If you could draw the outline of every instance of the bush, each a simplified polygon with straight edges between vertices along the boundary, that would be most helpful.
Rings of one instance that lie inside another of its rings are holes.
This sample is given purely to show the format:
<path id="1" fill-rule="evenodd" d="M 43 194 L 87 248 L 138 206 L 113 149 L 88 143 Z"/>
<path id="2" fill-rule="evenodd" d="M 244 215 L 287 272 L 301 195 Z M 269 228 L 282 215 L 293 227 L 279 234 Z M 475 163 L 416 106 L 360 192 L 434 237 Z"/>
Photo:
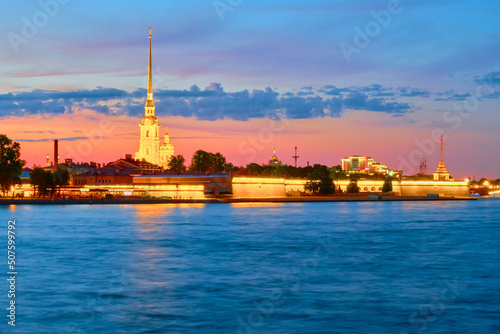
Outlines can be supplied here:
<path id="1" fill-rule="evenodd" d="M 347 187 L 347 193 L 359 193 L 359 187 L 356 180 L 351 180 L 348 186 Z"/>
<path id="2" fill-rule="evenodd" d="M 387 193 L 393 191 L 392 180 L 392 178 L 390 177 L 386 177 L 386 178 L 383 185 L 382 190 L 383 193 Z"/>

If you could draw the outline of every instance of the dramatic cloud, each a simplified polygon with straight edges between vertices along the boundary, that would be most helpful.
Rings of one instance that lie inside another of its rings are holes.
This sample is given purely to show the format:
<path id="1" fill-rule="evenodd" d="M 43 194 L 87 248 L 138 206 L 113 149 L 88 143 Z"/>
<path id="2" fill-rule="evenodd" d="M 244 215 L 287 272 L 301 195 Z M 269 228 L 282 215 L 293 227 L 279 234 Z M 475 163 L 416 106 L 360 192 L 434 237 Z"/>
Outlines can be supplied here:
<path id="1" fill-rule="evenodd" d="M 290 92 L 281 94 L 270 88 L 263 90 L 244 90 L 237 92 L 225 92 L 221 84 L 212 82 L 206 89 L 202 90 L 195 85 L 188 90 L 158 90 L 154 92 L 157 116 L 171 116 L 194 117 L 200 120 L 210 120 L 229 119 L 243 121 L 253 118 L 278 118 L 301 119 L 331 117 L 340 117 L 345 110 L 364 110 L 399 115 L 414 111 L 411 103 L 395 101 L 398 91 L 378 86 L 338 88 L 334 86 L 326 86 L 315 92 L 308 86 L 295 94 Z M 101 114 L 112 115 L 127 115 L 139 117 L 144 114 L 144 105 L 145 89 L 138 89 L 129 93 L 122 90 L 100 87 L 94 90 L 84 90 L 67 92 L 36 90 L 31 92 L 11 93 L 0 95 L 0 117 L 43 114 L 70 114 L 79 109 L 91 109 Z M 400 96 L 426 96 L 420 90 L 400 90 Z"/>

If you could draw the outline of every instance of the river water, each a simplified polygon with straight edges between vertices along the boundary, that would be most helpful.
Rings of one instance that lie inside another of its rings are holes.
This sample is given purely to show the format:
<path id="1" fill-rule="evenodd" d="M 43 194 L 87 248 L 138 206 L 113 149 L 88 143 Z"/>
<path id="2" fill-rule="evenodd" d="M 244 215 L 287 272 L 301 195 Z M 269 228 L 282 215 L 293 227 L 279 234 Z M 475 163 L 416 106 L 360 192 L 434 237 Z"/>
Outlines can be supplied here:
<path id="1" fill-rule="evenodd" d="M 0 261 L 4 277 L 0 286 L 1 330 L 6 333 L 382 333 L 500 333 L 500 199 L 486 199 L 477 201 L 247 204 L 26 206 L 0 207 L 3 231 L 0 243 L 5 259 Z M 16 327 L 8 326 L 8 308 L 7 225 L 9 220 L 16 221 Z"/>

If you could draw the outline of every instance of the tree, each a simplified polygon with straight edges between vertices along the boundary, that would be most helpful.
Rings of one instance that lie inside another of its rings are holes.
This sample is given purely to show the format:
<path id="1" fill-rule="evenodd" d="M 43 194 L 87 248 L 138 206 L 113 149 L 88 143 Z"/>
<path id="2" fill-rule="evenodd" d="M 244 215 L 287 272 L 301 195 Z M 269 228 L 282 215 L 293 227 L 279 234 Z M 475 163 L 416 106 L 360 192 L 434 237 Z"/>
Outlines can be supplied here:
<path id="1" fill-rule="evenodd" d="M 43 187 L 44 192 L 44 196 L 50 193 L 51 199 L 56 189 L 56 184 L 54 175 L 50 170 L 46 170 L 45 172 L 45 176 L 44 189 Z"/>
<path id="2" fill-rule="evenodd" d="M 354 180 L 351 180 L 347 187 L 347 193 L 359 193 L 359 187 L 356 180 L 352 179 Z"/>
<path id="3" fill-rule="evenodd" d="M 325 195 L 331 194 L 335 193 L 335 189 L 332 178 L 329 175 L 327 166 L 317 165 L 313 165 L 314 171 L 308 174 L 306 178 L 308 180 L 304 186 L 305 190 L 315 193 L 319 193 Z"/>
<path id="4" fill-rule="evenodd" d="M 307 182 L 304 186 L 304 189 L 312 193 L 316 193 L 319 192 L 319 183 L 320 183 L 318 179 L 316 179 L 311 174 L 306 177 Z"/>
<path id="5" fill-rule="evenodd" d="M 201 150 L 199 150 L 194 153 L 191 161 L 191 165 L 189 166 L 189 170 L 193 172 L 203 172 L 207 173 L 212 172 L 225 172 L 227 164 L 226 159 L 220 152 L 215 153 L 208 152 Z"/>
<path id="6" fill-rule="evenodd" d="M 207 152 L 202 150 L 199 150 L 194 153 L 191 161 L 191 165 L 189 166 L 189 170 L 193 172 L 203 172 L 207 173 L 210 172 L 212 165 L 212 153 Z"/>
<path id="7" fill-rule="evenodd" d="M 393 191 L 392 180 L 393 179 L 389 176 L 387 176 L 384 181 L 383 188 L 382 186 L 382 191 L 383 193 L 387 193 Z"/>
<path id="8" fill-rule="evenodd" d="M 69 184 L 70 176 L 69 172 L 66 166 L 64 165 L 59 165 L 55 173 L 53 175 L 54 181 L 54 185 L 59 187 L 58 195 L 59 194 L 60 195 L 61 190 L 61 186 L 65 186 Z"/>
<path id="9" fill-rule="evenodd" d="M 22 169 L 26 163 L 25 161 L 20 159 L 20 143 L 14 142 L 5 135 L 0 135 L 0 185 L 2 190 L 5 196 L 6 189 L 8 191 L 9 188 L 15 184 L 20 182 L 20 176 L 22 172 Z"/>
<path id="10" fill-rule="evenodd" d="M 256 163 L 251 163 L 246 166 L 245 171 L 248 174 L 254 174 L 259 175 L 262 173 L 263 169 L 263 167 Z"/>
<path id="11" fill-rule="evenodd" d="M 320 179 L 319 189 L 319 193 L 325 195 L 335 194 L 335 187 L 333 183 L 333 181 L 330 176 L 325 176 Z"/>
<path id="12" fill-rule="evenodd" d="M 225 167 L 225 171 L 229 173 L 232 172 L 234 172 L 238 170 L 238 167 L 236 167 L 232 164 L 234 163 L 227 163 Z"/>
<path id="13" fill-rule="evenodd" d="M 184 155 L 177 155 L 171 157 L 168 163 L 168 169 L 174 172 L 178 173 L 186 171 L 186 166 L 184 165 L 185 161 L 185 158 L 182 156 Z"/>
<path id="14" fill-rule="evenodd" d="M 227 164 L 226 159 L 221 153 L 218 152 L 214 154 L 210 153 L 211 155 L 212 162 L 211 171 L 214 172 L 221 173 L 219 172 L 224 172 Z"/>
<path id="15" fill-rule="evenodd" d="M 50 191 L 51 195 L 55 192 L 56 183 L 53 175 L 51 171 L 42 169 L 38 167 L 33 170 L 30 176 L 30 184 L 34 186 L 36 192 L 38 188 L 38 196 L 46 196 Z"/>
<path id="16" fill-rule="evenodd" d="M 45 170 L 41 168 L 37 167 L 35 168 L 34 168 L 30 175 L 30 183 L 34 188 L 34 190 L 35 194 L 38 189 L 39 198 L 41 194 L 41 188 L 43 185 L 45 181 Z"/>

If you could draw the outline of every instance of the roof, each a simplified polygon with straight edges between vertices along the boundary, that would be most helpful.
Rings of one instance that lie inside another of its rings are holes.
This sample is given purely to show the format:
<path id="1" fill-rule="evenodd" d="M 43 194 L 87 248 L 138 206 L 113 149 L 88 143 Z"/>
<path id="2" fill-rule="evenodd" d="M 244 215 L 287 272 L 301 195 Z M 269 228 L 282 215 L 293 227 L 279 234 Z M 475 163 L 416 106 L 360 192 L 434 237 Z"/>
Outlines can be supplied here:
<path id="1" fill-rule="evenodd" d="M 94 171 L 88 171 L 78 175 L 76 176 L 84 176 L 82 177 L 89 176 L 127 176 L 136 175 L 139 171 L 138 169 L 134 168 L 128 168 L 121 166 L 115 166 L 109 165 Z"/>

